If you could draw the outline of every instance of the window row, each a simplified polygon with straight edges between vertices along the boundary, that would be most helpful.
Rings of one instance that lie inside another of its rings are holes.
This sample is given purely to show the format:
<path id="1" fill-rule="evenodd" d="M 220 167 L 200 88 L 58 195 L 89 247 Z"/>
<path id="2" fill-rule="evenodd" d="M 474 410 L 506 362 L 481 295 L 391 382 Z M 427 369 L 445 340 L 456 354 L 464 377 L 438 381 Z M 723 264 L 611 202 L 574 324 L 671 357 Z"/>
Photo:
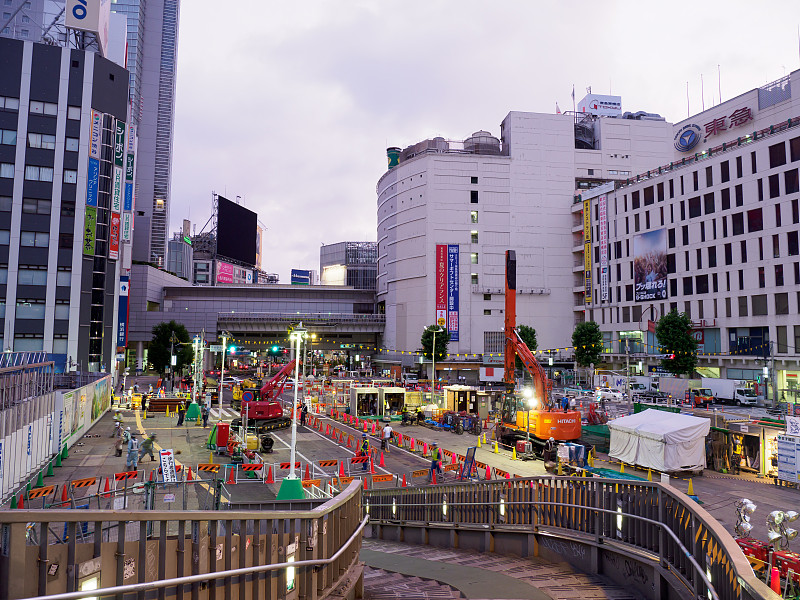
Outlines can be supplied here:
<path id="1" fill-rule="evenodd" d="M 22 203 L 22 212 L 28 214 L 34 214 L 47 215 L 51 214 L 52 201 L 48 199 L 23 198 Z M 75 200 L 62 200 L 61 205 L 61 216 L 75 217 Z M 0 212 L 11 212 L 13 204 L 12 198 L 8 196 L 0 196 Z"/>
<path id="2" fill-rule="evenodd" d="M 55 149 L 56 145 L 56 135 L 28 132 L 28 147 L 40 149 Z M 16 145 L 17 141 L 17 132 L 14 130 L 6 130 L 0 130 L 0 144 L 9 145 Z M 65 151 L 78 151 L 79 147 L 79 138 L 65 137 Z"/>
<path id="3" fill-rule="evenodd" d="M 31 181 L 53 182 L 54 169 L 49 167 L 30 165 L 25 165 L 25 180 Z M 0 178 L 13 178 L 15 170 L 13 163 L 0 163 Z M 63 169 L 63 183 L 77 183 L 77 170 Z"/>

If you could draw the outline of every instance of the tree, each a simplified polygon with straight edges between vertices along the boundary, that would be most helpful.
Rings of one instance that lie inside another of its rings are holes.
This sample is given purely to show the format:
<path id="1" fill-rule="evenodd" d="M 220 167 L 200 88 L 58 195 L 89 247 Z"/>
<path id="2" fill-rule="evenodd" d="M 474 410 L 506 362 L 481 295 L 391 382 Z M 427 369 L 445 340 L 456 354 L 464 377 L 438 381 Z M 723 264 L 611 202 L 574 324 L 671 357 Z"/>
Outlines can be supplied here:
<path id="1" fill-rule="evenodd" d="M 176 373 L 186 366 L 190 365 L 193 359 L 193 351 L 189 334 L 184 325 L 173 320 L 169 322 L 163 322 L 153 327 L 153 336 L 148 348 L 148 360 L 160 374 L 164 374 L 171 361 L 171 347 L 173 347 L 177 363 L 175 369 Z M 173 342 L 174 333 L 174 347 Z"/>
<path id="2" fill-rule="evenodd" d="M 661 353 L 674 355 L 673 359 L 662 359 L 661 365 L 672 373 L 677 375 L 684 374 L 691 375 L 695 370 L 697 362 L 697 342 L 691 334 L 691 319 L 684 313 L 679 313 L 675 309 L 660 319 L 656 327 L 656 333 Z"/>
<path id="3" fill-rule="evenodd" d="M 442 360 L 447 354 L 448 345 L 450 338 L 449 332 L 444 327 L 440 328 L 436 325 L 430 325 L 423 330 L 421 341 L 423 356 L 430 360 L 432 357 L 432 350 L 434 334 L 434 330 L 436 330 L 436 346 L 435 350 L 436 354 L 436 360 Z"/>
<path id="4" fill-rule="evenodd" d="M 598 324 L 593 321 L 588 321 L 577 324 L 573 332 L 572 341 L 574 348 L 576 362 L 581 366 L 585 367 L 598 363 L 603 349 L 603 345 L 602 334 Z"/>
<path id="5" fill-rule="evenodd" d="M 526 325 L 520 325 L 517 329 L 520 337 L 530 350 L 533 352 L 537 350 L 538 346 L 536 331 L 534 328 Z M 515 369 L 522 369 L 523 365 L 519 357 L 516 357 L 515 364 Z"/>

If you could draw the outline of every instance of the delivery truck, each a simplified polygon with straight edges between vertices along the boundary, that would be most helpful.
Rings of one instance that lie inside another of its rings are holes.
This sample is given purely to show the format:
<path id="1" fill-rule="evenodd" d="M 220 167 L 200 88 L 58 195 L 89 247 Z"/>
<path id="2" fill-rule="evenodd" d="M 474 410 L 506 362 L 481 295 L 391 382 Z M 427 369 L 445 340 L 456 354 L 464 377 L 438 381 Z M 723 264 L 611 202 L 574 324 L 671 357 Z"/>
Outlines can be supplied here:
<path id="1" fill-rule="evenodd" d="M 735 404 L 739 406 L 757 406 L 759 396 L 749 387 L 746 381 L 720 378 L 702 378 L 702 386 L 710 389 L 718 402 L 722 403 Z"/>

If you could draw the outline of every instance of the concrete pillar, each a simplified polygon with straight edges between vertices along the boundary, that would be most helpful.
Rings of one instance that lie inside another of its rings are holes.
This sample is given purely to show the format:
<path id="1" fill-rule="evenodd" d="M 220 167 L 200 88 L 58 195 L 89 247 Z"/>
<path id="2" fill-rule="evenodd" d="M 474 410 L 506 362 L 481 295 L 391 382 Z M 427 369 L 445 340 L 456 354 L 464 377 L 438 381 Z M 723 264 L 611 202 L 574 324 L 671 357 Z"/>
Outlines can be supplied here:
<path id="1" fill-rule="evenodd" d="M 137 341 L 137 358 L 136 356 L 137 363 L 137 369 L 144 370 L 144 364 L 143 360 L 144 346 L 143 341 Z"/>

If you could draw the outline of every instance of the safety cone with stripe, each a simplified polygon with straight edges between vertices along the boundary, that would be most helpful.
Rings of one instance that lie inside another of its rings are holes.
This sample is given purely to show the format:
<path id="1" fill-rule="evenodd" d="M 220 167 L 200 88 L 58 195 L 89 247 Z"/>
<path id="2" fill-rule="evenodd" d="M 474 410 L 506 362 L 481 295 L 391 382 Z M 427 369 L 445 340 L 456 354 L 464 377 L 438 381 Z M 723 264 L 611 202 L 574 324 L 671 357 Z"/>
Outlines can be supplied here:
<path id="1" fill-rule="evenodd" d="M 272 470 L 272 469 L 271 465 L 268 470 L 267 479 L 266 477 L 265 483 L 267 484 L 271 484 L 275 483 Z"/>
<path id="2" fill-rule="evenodd" d="M 226 484 L 236 484 L 236 480 L 235 475 L 236 466 L 234 465 L 233 464 L 229 470 L 229 475 L 227 481 L 226 479 Z"/>
<path id="3" fill-rule="evenodd" d="M 70 480 L 63 485 L 61 499 L 62 503 L 64 503 L 68 502 L 68 489 L 71 483 Z"/>
<path id="4" fill-rule="evenodd" d="M 385 467 L 384 460 L 384 455 L 383 451 L 381 451 L 380 456 L 379 467 Z"/>
<path id="5" fill-rule="evenodd" d="M 406 479 L 406 475 L 404 474 L 403 474 L 401 487 L 407 487 Z"/>
<path id="6" fill-rule="evenodd" d="M 415 440 L 416 439 L 412 438 L 410 440 L 410 450 L 411 452 L 415 452 L 416 451 L 415 444 Z"/>
<path id="7" fill-rule="evenodd" d="M 192 481 L 194 480 L 191 467 L 188 467 L 186 481 Z"/>
<path id="8" fill-rule="evenodd" d="M 499 448 L 498 443 L 499 442 L 495 441 L 494 446 L 493 453 L 498 454 L 499 454 Z"/>
<path id="9" fill-rule="evenodd" d="M 372 456 L 371 455 L 369 460 L 370 464 L 370 474 L 374 474 L 376 473 L 375 470 L 374 462 L 372 458 Z"/>
<path id="10" fill-rule="evenodd" d="M 457 465 L 457 455 L 454 451 L 452 454 L 451 452 L 451 464 L 455 465 L 456 463 Z"/>
<path id="11" fill-rule="evenodd" d="M 782 593 L 780 579 L 780 572 L 778 567 L 774 567 L 771 569 L 770 582 L 770 589 L 777 594 L 782 596 Z"/>
<path id="12" fill-rule="evenodd" d="M 693 487 L 693 483 L 691 478 L 690 477 L 689 482 L 687 493 L 688 496 L 694 496 L 695 494 Z"/>
<path id="13" fill-rule="evenodd" d="M 110 496 L 110 485 L 109 478 L 105 478 L 105 485 L 103 497 L 105 498 L 109 498 Z"/>
<path id="14" fill-rule="evenodd" d="M 339 463 L 339 477 L 345 477 L 344 467 L 344 463 L 345 462 L 341 461 Z"/>
<path id="15" fill-rule="evenodd" d="M 303 479 L 303 480 L 307 481 L 311 479 L 310 470 L 310 466 L 308 463 L 306 466 L 305 473 Z"/>

